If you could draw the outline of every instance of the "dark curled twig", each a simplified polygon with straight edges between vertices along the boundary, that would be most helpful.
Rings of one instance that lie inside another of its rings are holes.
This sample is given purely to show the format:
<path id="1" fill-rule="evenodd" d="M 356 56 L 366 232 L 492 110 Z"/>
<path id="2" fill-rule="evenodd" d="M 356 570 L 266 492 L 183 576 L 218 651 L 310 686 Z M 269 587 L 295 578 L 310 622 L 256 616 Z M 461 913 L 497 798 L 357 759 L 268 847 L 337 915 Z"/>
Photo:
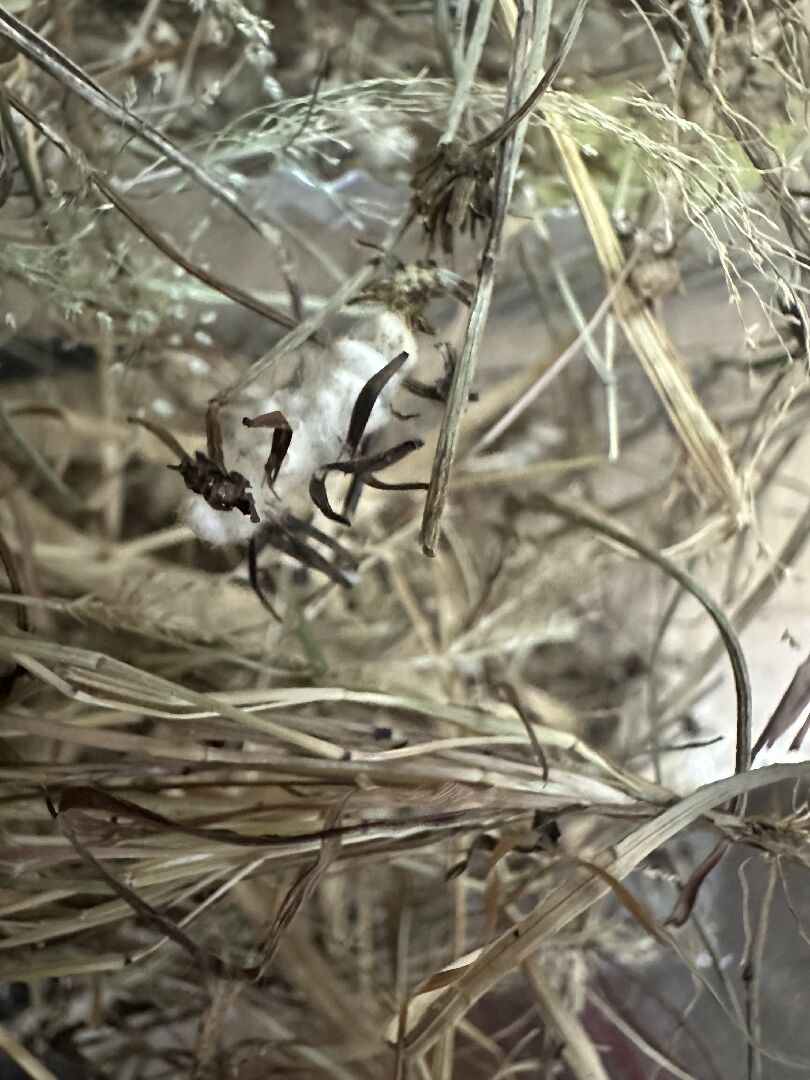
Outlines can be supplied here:
<path id="1" fill-rule="evenodd" d="M 130 416 L 128 422 L 142 427 L 161 441 L 179 458 L 179 462 L 167 467 L 180 473 L 187 489 L 202 496 L 208 505 L 216 511 L 229 512 L 236 509 L 255 524 L 260 522 L 248 479 L 236 470 L 228 470 L 224 461 L 221 432 L 216 407 L 211 405 L 206 414 L 207 455 L 197 450 L 192 458 L 174 436 L 164 428 L 140 417 Z"/>
<path id="2" fill-rule="evenodd" d="M 457 361 L 454 350 L 447 342 L 441 342 L 438 346 L 441 352 L 443 361 L 443 374 L 434 383 L 426 383 L 411 377 L 406 377 L 403 381 L 403 386 L 415 396 L 443 404 L 447 402 L 449 390 Z M 470 390 L 468 394 L 468 401 L 475 404 L 480 398 L 476 391 Z"/>
<path id="3" fill-rule="evenodd" d="M 694 870 L 681 890 L 677 899 L 669 915 L 664 922 L 665 926 L 681 927 L 686 923 L 694 907 L 699 890 L 705 880 L 722 859 L 731 844 L 725 839 L 720 841 Z"/>
<path id="4" fill-rule="evenodd" d="M 261 533 L 254 533 L 251 537 L 248 544 L 248 567 L 250 586 L 262 605 L 277 622 L 281 623 L 282 619 L 268 598 L 262 586 L 258 568 L 257 558 L 262 545 L 261 540 Z"/>
<path id="5" fill-rule="evenodd" d="M 354 556 L 341 544 L 315 527 L 287 513 L 280 521 L 265 522 L 250 540 L 248 558 L 251 585 L 265 608 L 278 620 L 278 615 L 262 589 L 257 564 L 258 555 L 264 547 L 269 547 L 294 559 L 306 568 L 322 573 L 335 583 L 348 588 L 353 584 L 351 573 L 358 565 Z M 334 562 L 327 559 L 310 541 L 320 542 L 334 554 Z"/>
<path id="6" fill-rule="evenodd" d="M 386 485 L 369 474 L 377 470 L 390 467 L 424 444 L 419 440 L 408 440 L 389 449 L 373 454 L 356 455 L 362 441 L 373 409 L 381 393 L 407 360 L 409 354 L 403 351 L 390 361 L 367 381 L 358 395 L 350 418 L 346 441 L 349 459 L 327 463 L 312 475 L 309 484 L 309 495 L 314 505 L 328 519 L 345 526 L 352 525 L 348 515 L 352 505 L 356 505 L 362 485 L 368 480 L 370 486 L 386 490 L 414 490 L 423 485 Z M 331 471 L 338 471 L 353 476 L 352 486 L 345 502 L 343 514 L 332 509 L 326 486 L 326 476 Z"/>

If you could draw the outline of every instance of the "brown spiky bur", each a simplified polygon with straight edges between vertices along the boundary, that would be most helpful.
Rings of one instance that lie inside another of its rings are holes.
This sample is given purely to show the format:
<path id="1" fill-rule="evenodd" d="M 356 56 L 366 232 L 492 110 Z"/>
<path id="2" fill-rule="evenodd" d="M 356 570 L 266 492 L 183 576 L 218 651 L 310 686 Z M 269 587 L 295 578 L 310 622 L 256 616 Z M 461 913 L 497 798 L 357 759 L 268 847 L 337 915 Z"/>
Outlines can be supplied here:
<path id="1" fill-rule="evenodd" d="M 414 210 L 421 220 L 431 247 L 438 233 L 442 251 L 447 254 L 453 252 L 454 233 L 469 231 L 474 238 L 477 223 L 490 220 L 492 209 L 496 154 L 495 147 L 483 147 L 457 142 L 441 146 L 429 159 L 418 164 L 413 177 L 414 193 L 412 203 Z"/>
<path id="2" fill-rule="evenodd" d="M 469 306 L 473 290 L 470 284 L 451 270 L 438 266 L 434 260 L 426 259 L 410 264 L 396 263 L 389 274 L 376 280 L 364 290 L 358 299 L 382 302 L 389 310 L 401 316 L 410 330 L 433 335 L 435 331 L 424 310 L 431 301 L 449 295 Z"/>

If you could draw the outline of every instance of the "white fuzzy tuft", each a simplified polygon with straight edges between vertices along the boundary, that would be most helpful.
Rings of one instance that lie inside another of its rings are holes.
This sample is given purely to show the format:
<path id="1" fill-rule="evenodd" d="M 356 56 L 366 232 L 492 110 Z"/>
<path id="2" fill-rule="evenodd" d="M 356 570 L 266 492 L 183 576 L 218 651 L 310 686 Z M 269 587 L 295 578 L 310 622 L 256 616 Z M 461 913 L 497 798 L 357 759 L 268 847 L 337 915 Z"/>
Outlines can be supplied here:
<path id="1" fill-rule="evenodd" d="M 225 466 L 247 477 L 260 521 L 273 520 L 284 508 L 301 515 L 310 505 L 308 490 L 310 478 L 319 469 L 346 456 L 346 441 L 352 410 L 365 383 L 399 353 L 408 352 L 409 360 L 378 396 L 365 431 L 370 434 L 383 428 L 389 422 L 391 407 L 405 370 L 414 363 L 418 344 L 401 316 L 387 311 L 357 328 L 357 336 L 339 339 L 328 352 L 312 349 L 303 356 L 299 384 L 267 394 L 255 392 L 239 412 L 228 411 L 220 415 Z M 213 545 L 248 541 L 258 526 L 237 511 L 215 511 L 198 495 L 188 497 L 183 518 L 197 537 Z M 272 491 L 266 481 L 264 468 L 272 443 L 272 430 L 244 427 L 241 417 L 272 412 L 281 410 L 292 428 L 292 441 Z"/>

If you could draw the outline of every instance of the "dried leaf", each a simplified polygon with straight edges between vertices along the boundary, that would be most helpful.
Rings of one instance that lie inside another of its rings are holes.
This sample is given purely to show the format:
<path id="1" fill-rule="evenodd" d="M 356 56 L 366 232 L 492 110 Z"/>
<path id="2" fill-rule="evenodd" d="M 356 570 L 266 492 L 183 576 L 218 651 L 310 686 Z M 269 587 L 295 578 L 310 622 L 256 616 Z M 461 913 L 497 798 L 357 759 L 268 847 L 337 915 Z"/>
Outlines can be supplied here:
<path id="1" fill-rule="evenodd" d="M 526 729 L 533 752 L 542 770 L 544 784 L 548 781 L 548 762 L 545 754 L 534 730 L 533 721 L 525 707 L 515 687 L 508 683 L 503 682 L 497 686 L 497 690 L 502 696 L 516 711 Z"/>
<path id="2" fill-rule="evenodd" d="M 274 429 L 270 453 L 265 464 L 264 470 L 268 484 L 272 487 L 278 475 L 292 441 L 292 428 L 284 415 L 281 411 L 275 410 L 252 419 L 244 417 L 242 423 L 249 428 L 269 428 Z"/>
<path id="3" fill-rule="evenodd" d="M 600 194 L 582 159 L 579 148 L 567 129 L 565 118 L 555 111 L 550 117 L 553 121 L 549 128 L 572 191 L 577 201 L 590 234 L 608 286 L 617 285 L 613 308 L 617 321 L 660 398 L 703 487 L 714 496 L 719 497 L 735 516 L 743 512 L 742 490 L 727 444 L 698 397 L 681 358 L 666 329 L 649 306 L 638 297 L 630 284 L 622 280 L 625 262 L 613 224 Z"/>

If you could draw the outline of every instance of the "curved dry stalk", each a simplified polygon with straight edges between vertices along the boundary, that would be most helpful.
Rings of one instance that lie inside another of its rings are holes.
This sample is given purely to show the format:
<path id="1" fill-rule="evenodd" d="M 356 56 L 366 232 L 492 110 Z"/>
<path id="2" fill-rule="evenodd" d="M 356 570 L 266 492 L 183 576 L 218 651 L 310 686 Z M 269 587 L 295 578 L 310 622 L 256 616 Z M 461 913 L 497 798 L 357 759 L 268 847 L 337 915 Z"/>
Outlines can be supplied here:
<path id="1" fill-rule="evenodd" d="M 752 711 L 750 678 L 744 654 L 736 634 L 726 615 L 709 594 L 684 570 L 665 556 L 631 534 L 623 527 L 617 526 L 582 508 L 544 494 L 536 496 L 540 505 L 551 512 L 606 536 L 658 566 L 698 601 L 714 622 L 728 655 L 733 674 L 737 698 L 735 769 L 736 773 L 743 773 L 751 766 L 751 733 Z"/>

